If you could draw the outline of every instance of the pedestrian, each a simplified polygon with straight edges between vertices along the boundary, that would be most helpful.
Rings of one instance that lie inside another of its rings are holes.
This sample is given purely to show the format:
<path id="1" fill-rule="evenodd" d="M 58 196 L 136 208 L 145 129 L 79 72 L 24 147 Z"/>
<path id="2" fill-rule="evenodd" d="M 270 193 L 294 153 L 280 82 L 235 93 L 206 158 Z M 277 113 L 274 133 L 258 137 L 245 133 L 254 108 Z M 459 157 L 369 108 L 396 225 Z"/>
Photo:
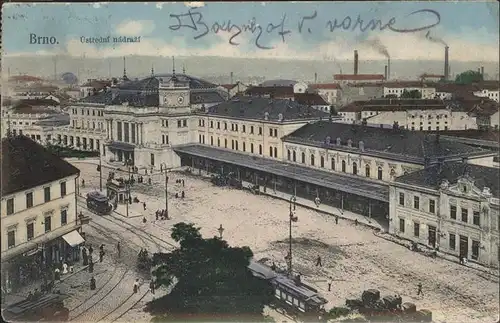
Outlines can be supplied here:
<path id="1" fill-rule="evenodd" d="M 339 216 L 337 215 L 335 215 L 335 223 L 338 224 L 339 218 Z"/>
<path id="2" fill-rule="evenodd" d="M 185 186 L 185 182 L 183 178 L 182 183 L 183 188 Z"/>
<path id="3" fill-rule="evenodd" d="M 158 221 L 159 217 L 159 212 L 157 211 L 155 215 L 156 217 L 156 221 Z"/>
<path id="4" fill-rule="evenodd" d="M 93 263 L 92 258 L 89 258 L 88 272 L 91 273 L 93 273 L 94 267 L 94 261 Z"/>
<path id="5" fill-rule="evenodd" d="M 100 251 L 104 251 L 104 244 L 101 244 L 100 247 Z"/>
<path id="6" fill-rule="evenodd" d="M 31 301 L 32 299 L 33 301 L 33 293 L 30 291 L 27 296 L 27 300 Z"/>
<path id="7" fill-rule="evenodd" d="M 92 278 L 90 280 L 90 288 L 91 290 L 95 290 L 96 288 L 96 281 L 93 275 Z"/>
<path id="8" fill-rule="evenodd" d="M 333 278 L 330 278 L 328 284 L 328 291 L 330 292 L 331 291 L 332 279 Z"/>
<path id="9" fill-rule="evenodd" d="M 67 274 L 68 272 L 68 267 L 67 263 L 64 263 L 62 268 L 63 268 L 62 274 Z"/>
<path id="10" fill-rule="evenodd" d="M 92 257 L 93 250 L 92 245 L 89 245 L 89 249 L 88 249 L 90 257 Z"/>
<path id="11" fill-rule="evenodd" d="M 155 284 L 153 280 L 151 280 L 149 285 L 151 293 L 154 295 L 155 293 Z"/>
<path id="12" fill-rule="evenodd" d="M 152 183 L 152 182 L 151 178 L 148 178 L 148 184 L 151 185 Z"/>
<path id="13" fill-rule="evenodd" d="M 120 259 L 121 255 L 121 246 L 119 241 L 118 240 L 117 247 L 118 256 Z"/>
<path id="14" fill-rule="evenodd" d="M 322 261 L 321 256 L 318 255 L 316 262 L 316 266 L 318 266 L 322 267 Z"/>
<path id="15" fill-rule="evenodd" d="M 145 217 L 144 217 L 143 216 L 143 221 L 141 222 L 146 223 L 147 221 Z"/>
<path id="16" fill-rule="evenodd" d="M 102 250 L 99 252 L 99 262 L 102 263 L 105 252 Z"/>
<path id="17" fill-rule="evenodd" d="M 139 291 L 139 279 L 135 279 L 137 280 L 134 283 L 133 288 L 133 292 L 136 293 Z"/>
<path id="18" fill-rule="evenodd" d="M 175 195 L 175 198 L 179 198 L 179 194 L 177 192 Z"/>
<path id="19" fill-rule="evenodd" d="M 54 273 L 54 279 L 60 281 L 61 277 L 60 271 L 58 267 L 56 267 Z"/>
<path id="20" fill-rule="evenodd" d="M 422 284 L 420 283 L 418 283 L 417 288 L 418 288 L 417 292 L 417 296 L 421 295 L 424 296 L 422 289 Z"/>
<path id="21" fill-rule="evenodd" d="M 185 196 L 185 192 L 183 190 L 181 193 L 181 197 L 183 200 Z"/>
<path id="22" fill-rule="evenodd" d="M 147 203 L 143 202 L 143 207 L 145 211 L 146 209 L 146 204 Z"/>

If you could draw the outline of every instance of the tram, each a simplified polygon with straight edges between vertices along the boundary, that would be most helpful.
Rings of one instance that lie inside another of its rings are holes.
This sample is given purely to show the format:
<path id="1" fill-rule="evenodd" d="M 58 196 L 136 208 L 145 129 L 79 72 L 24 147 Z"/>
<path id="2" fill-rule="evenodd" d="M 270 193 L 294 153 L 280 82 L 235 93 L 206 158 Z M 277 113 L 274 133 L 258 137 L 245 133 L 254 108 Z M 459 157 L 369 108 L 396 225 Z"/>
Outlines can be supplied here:
<path id="1" fill-rule="evenodd" d="M 35 299 L 27 299 L 11 305 L 2 310 L 2 316 L 6 322 L 29 322 L 44 321 L 51 322 L 68 321 L 69 317 L 69 310 L 64 305 L 64 297 L 60 294 L 45 294 Z"/>
<path id="2" fill-rule="evenodd" d="M 287 277 L 289 276 L 274 271 L 269 267 L 259 262 L 252 260 L 248 267 L 256 277 L 266 280 L 273 286 L 275 298 L 274 307 L 285 311 L 301 318 L 302 321 L 309 321 L 314 322 L 323 321 L 326 313 L 324 306 L 328 301 L 320 295 L 318 291 L 312 287 L 300 281 L 300 276 L 293 278 Z"/>
<path id="3" fill-rule="evenodd" d="M 110 214 L 112 210 L 112 206 L 110 202 L 109 201 L 108 197 L 97 191 L 93 191 L 88 193 L 86 199 L 87 204 L 87 208 L 93 212 L 99 215 L 105 215 Z"/>

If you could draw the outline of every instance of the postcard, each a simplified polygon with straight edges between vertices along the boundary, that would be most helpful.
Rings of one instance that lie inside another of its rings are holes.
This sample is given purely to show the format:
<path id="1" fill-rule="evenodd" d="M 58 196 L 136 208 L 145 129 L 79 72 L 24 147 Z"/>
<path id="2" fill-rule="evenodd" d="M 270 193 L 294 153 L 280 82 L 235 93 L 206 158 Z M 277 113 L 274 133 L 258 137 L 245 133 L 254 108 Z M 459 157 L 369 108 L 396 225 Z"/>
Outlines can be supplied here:
<path id="1" fill-rule="evenodd" d="M 179 2 L 7 3 L 2 6 L 1 115 L 1 271 L 2 315 L 8 321 L 67 321 L 286 322 L 321 321 L 496 322 L 498 318 L 500 240 L 499 11 L 498 2 L 293 2 Z"/>

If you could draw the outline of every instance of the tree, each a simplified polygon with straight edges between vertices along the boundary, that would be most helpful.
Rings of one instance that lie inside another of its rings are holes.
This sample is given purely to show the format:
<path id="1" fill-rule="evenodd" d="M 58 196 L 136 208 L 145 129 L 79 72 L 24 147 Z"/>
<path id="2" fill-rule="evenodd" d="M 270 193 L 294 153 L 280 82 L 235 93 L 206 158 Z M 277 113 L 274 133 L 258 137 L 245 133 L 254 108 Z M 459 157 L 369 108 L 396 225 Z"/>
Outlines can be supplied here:
<path id="1" fill-rule="evenodd" d="M 270 303 L 273 298 L 273 288 L 267 281 L 254 277 L 248 267 L 253 254 L 249 247 L 230 247 L 227 242 L 217 237 L 209 239 L 203 239 L 199 231 L 193 224 L 179 223 L 172 228 L 171 237 L 180 244 L 180 247 L 169 253 L 158 253 L 153 255 L 154 274 L 156 278 L 158 285 L 172 288 L 170 293 L 147 304 L 146 310 L 155 316 L 154 321 L 222 321 L 262 321 L 266 319 L 262 314 L 264 306 Z"/>
<path id="2" fill-rule="evenodd" d="M 464 85 L 469 84 L 475 83 L 483 81 L 483 77 L 481 73 L 477 71 L 469 70 L 464 72 L 463 72 L 456 76 L 455 83 Z"/>
<path id="3" fill-rule="evenodd" d="M 422 97 L 422 95 L 420 91 L 418 90 L 414 90 L 408 91 L 405 89 L 401 95 L 401 98 L 406 98 L 421 99 Z"/>

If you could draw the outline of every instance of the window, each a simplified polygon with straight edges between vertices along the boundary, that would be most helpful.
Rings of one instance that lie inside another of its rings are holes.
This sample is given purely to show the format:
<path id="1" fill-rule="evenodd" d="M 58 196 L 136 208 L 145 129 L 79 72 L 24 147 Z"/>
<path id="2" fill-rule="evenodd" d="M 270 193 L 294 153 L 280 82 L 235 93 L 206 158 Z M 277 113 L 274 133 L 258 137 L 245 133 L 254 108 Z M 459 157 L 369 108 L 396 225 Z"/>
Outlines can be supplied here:
<path id="1" fill-rule="evenodd" d="M 314 166 L 315 164 L 315 156 L 311 154 L 310 158 L 310 162 L 311 166 Z"/>
<path id="2" fill-rule="evenodd" d="M 64 197 L 66 194 L 66 182 L 61 182 L 60 185 L 60 191 L 61 197 Z"/>
<path id="3" fill-rule="evenodd" d="M 453 234 L 449 233 L 449 249 L 451 250 L 455 250 L 456 246 L 456 238 L 455 234 Z"/>
<path id="4" fill-rule="evenodd" d="M 278 157 L 277 154 L 277 147 L 274 147 L 274 157 L 277 158 Z"/>
<path id="5" fill-rule="evenodd" d="M 274 137 L 278 137 L 278 133 L 277 129 L 274 129 Z"/>
<path id="6" fill-rule="evenodd" d="M 472 240 L 472 254 L 471 258 L 474 260 L 478 260 L 479 256 L 480 242 L 475 240 Z"/>
<path id="7" fill-rule="evenodd" d="M 235 124 L 235 131 L 238 132 L 238 124 Z"/>
<path id="8" fill-rule="evenodd" d="M 224 130 L 227 130 L 228 129 L 227 124 L 227 122 L 224 122 Z"/>
<path id="9" fill-rule="evenodd" d="M 227 139 L 224 139 L 224 145 L 226 149 L 228 146 Z"/>
<path id="10" fill-rule="evenodd" d="M 343 160 L 341 164 L 342 166 L 341 165 L 342 172 L 346 172 L 346 162 Z"/>
<path id="11" fill-rule="evenodd" d="M 383 174 L 382 167 L 379 166 L 378 168 L 378 172 L 377 177 L 380 181 L 381 180 L 383 179 Z"/>
<path id="12" fill-rule="evenodd" d="M 33 192 L 28 192 L 30 193 L 26 193 L 26 208 L 29 208 L 33 207 Z"/>
<path id="13" fill-rule="evenodd" d="M 253 153 L 254 153 L 254 145 L 252 142 L 250 145 L 250 152 Z"/>
<path id="14" fill-rule="evenodd" d="M 246 126 L 244 125 L 242 125 L 242 133 L 245 133 L 246 131 Z"/>
<path id="15" fill-rule="evenodd" d="M 183 127 L 187 127 L 187 120 L 185 119 L 181 122 L 183 123 Z"/>
<path id="16" fill-rule="evenodd" d="M 415 196 L 414 199 L 414 207 L 415 209 L 419 209 L 419 197 Z"/>
<path id="17" fill-rule="evenodd" d="M 429 213 L 433 213 L 434 215 L 435 211 L 435 201 L 433 200 L 429 200 Z"/>
<path id="18" fill-rule="evenodd" d="M 271 136 L 272 138 L 273 134 L 273 129 L 269 129 L 269 136 Z"/>
<path id="19" fill-rule="evenodd" d="M 405 231 L 405 220 L 403 219 L 399 219 L 399 231 L 402 233 L 406 232 Z"/>
<path id="20" fill-rule="evenodd" d="M 231 124 L 231 130 L 234 131 L 235 127 L 234 128 L 234 124 Z"/>
<path id="21" fill-rule="evenodd" d="M 240 149 L 238 147 L 238 142 L 239 141 L 235 140 L 235 150 L 236 150 Z"/>
<path id="22" fill-rule="evenodd" d="M 290 160 L 291 160 L 291 152 L 288 148 L 287 153 L 287 159 Z"/>
<path id="23" fill-rule="evenodd" d="M 213 145 L 214 144 L 214 140 L 212 135 L 210 138 L 210 145 Z"/>
<path id="24" fill-rule="evenodd" d="M 213 121 L 210 121 L 210 128 L 213 128 L 214 126 L 214 125 Z"/>
<path id="25" fill-rule="evenodd" d="M 34 237 L 34 222 L 30 222 L 32 223 L 28 223 L 26 228 L 27 230 L 27 239 L 28 241 L 33 239 Z"/>
<path id="26" fill-rule="evenodd" d="M 8 232 L 8 248 L 11 248 L 15 246 L 15 231 L 13 230 L 9 231 Z"/>
<path id="27" fill-rule="evenodd" d="M 7 208 L 7 215 L 13 214 L 14 212 L 14 199 L 12 198 L 7 200 L 7 206 L 6 204 Z"/>
<path id="28" fill-rule="evenodd" d="M 245 153 L 246 149 L 246 144 L 244 141 L 242 144 L 242 149 Z"/>
<path id="29" fill-rule="evenodd" d="M 220 123 L 218 120 L 217 125 L 217 129 L 220 129 Z"/>
<path id="30" fill-rule="evenodd" d="M 254 126 L 250 126 L 250 134 L 254 134 Z"/>
<path id="31" fill-rule="evenodd" d="M 457 216 L 457 207 L 453 205 L 450 205 L 450 218 L 456 220 Z"/>
<path id="32" fill-rule="evenodd" d="M 357 164 L 358 163 L 354 162 L 352 167 L 352 171 L 354 175 L 357 175 Z"/>
<path id="33" fill-rule="evenodd" d="M 269 153 L 270 157 L 273 157 L 273 148 L 271 147 L 269 147 Z"/>
<path id="34" fill-rule="evenodd" d="M 462 208 L 461 211 L 461 218 L 462 222 L 463 222 L 467 223 L 468 221 L 468 209 L 464 208 Z"/>
<path id="35" fill-rule="evenodd" d="M 63 209 L 62 211 L 61 209 L 61 225 L 66 225 L 67 223 L 67 209 Z"/>
<path id="36" fill-rule="evenodd" d="M 405 204 L 405 197 L 404 193 L 400 192 L 399 195 L 399 205 L 404 206 Z"/>
<path id="37" fill-rule="evenodd" d="M 321 156 L 320 159 L 320 167 L 323 168 L 324 168 L 324 156 Z"/>
<path id="38" fill-rule="evenodd" d="M 182 127 L 182 121 L 181 120 L 177 120 L 177 126 L 178 128 Z"/>
<path id="39" fill-rule="evenodd" d="M 220 147 L 220 138 L 217 138 L 217 146 Z"/>
<path id="40" fill-rule="evenodd" d="M 231 148 L 231 149 L 235 149 L 235 141 L 233 140 L 231 140 L 231 145 L 232 143 Z"/>
<path id="41" fill-rule="evenodd" d="M 420 225 L 421 224 L 414 222 L 414 235 L 415 237 L 419 237 L 420 229 Z"/>
<path id="42" fill-rule="evenodd" d="M 333 157 L 331 160 L 331 169 L 334 170 L 335 170 L 335 160 Z"/>
<path id="43" fill-rule="evenodd" d="M 474 211 L 473 214 L 473 224 L 479 226 L 480 226 L 480 212 L 478 211 Z"/>
<path id="44" fill-rule="evenodd" d="M 259 155 L 262 155 L 263 152 L 262 145 L 259 144 Z"/>
<path id="45" fill-rule="evenodd" d="M 47 232 L 51 231 L 51 216 L 46 216 L 44 220 L 45 232 Z"/>
<path id="46" fill-rule="evenodd" d="M 262 127 L 259 127 L 259 131 L 258 135 L 262 135 L 263 131 L 262 133 Z"/>
<path id="47" fill-rule="evenodd" d="M 305 163 L 305 158 L 306 160 L 305 154 L 306 153 L 302 152 L 301 157 L 301 162 L 304 163 Z"/>

